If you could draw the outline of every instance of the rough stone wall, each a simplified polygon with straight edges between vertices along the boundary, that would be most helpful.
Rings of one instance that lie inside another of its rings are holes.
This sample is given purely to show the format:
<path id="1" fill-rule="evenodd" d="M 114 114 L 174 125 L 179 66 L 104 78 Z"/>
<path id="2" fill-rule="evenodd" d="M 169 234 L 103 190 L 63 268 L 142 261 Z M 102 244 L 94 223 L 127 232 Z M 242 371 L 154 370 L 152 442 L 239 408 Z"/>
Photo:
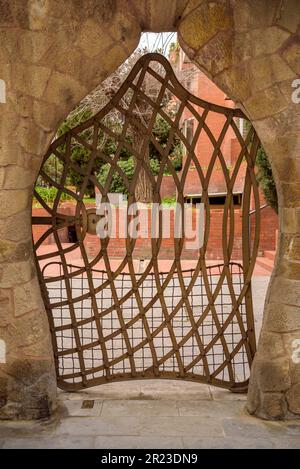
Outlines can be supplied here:
<path id="1" fill-rule="evenodd" d="M 295 364 L 295 340 L 300 340 L 300 271 L 299 267 L 300 235 L 300 171 L 299 106 L 291 101 L 291 83 L 300 73 L 300 43 L 299 32 L 300 4 L 298 0 L 129 0 L 32 0 L 17 1 L 0 0 L 0 79 L 4 80 L 6 88 L 5 104 L 1 84 L 0 123 L 0 280 L 1 284 L 0 339 L 6 343 L 6 363 L 0 363 L 0 402 L 2 418 L 37 418 L 49 415 L 55 407 L 55 380 L 49 334 L 32 255 L 30 210 L 32 188 L 42 159 L 59 123 L 80 100 L 127 58 L 137 45 L 141 31 L 179 31 L 181 45 L 205 73 L 232 98 L 237 100 L 254 123 L 272 161 L 279 193 L 281 234 L 276 265 L 266 302 L 264 326 L 252 372 L 248 406 L 250 412 L 265 418 L 281 418 L 300 415 L 300 364 Z"/>
<path id="2" fill-rule="evenodd" d="M 0 338 L 6 342 L 6 363 L 0 363 L 0 405 L 2 418 L 37 418 L 49 415 L 55 407 L 56 383 L 47 321 L 41 297 L 32 253 L 31 236 L 31 193 L 43 156 L 60 122 L 77 103 L 130 55 L 138 43 L 141 29 L 139 21 L 133 10 L 125 7 L 125 3 L 112 0 L 98 1 L 52 1 L 48 0 L 15 2 L 0 0 L 0 77 L 6 82 L 6 104 L 0 104 L 0 252 L 1 259 L 0 272 L 1 291 Z"/>
<path id="3" fill-rule="evenodd" d="M 292 82 L 300 75 L 300 2 L 293 0 L 273 0 L 266 2 L 262 0 L 236 1 L 196 1 L 188 3 L 178 28 L 182 45 L 193 59 L 229 96 L 237 101 L 254 124 L 271 160 L 279 195 L 280 215 L 280 238 L 277 259 L 266 300 L 263 329 L 260 337 L 258 351 L 252 370 L 248 401 L 248 411 L 264 418 L 277 418 L 292 417 L 300 414 L 300 368 L 298 351 L 300 342 L 300 269 L 299 264 L 300 240 L 300 105 L 292 101 Z"/>

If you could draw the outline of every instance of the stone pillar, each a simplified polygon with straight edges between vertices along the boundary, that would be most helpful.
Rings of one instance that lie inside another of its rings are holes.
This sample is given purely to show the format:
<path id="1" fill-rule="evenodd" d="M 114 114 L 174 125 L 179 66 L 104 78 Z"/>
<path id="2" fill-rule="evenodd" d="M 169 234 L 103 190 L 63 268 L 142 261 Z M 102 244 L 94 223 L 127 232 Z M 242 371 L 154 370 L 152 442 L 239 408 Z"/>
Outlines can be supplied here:
<path id="1" fill-rule="evenodd" d="M 254 124 L 270 159 L 278 190 L 280 223 L 279 244 L 275 267 L 266 300 L 263 324 L 256 357 L 252 368 L 247 407 L 249 412 L 263 418 L 271 419 L 294 418 L 300 415 L 300 224 L 300 105 L 291 99 L 300 73 L 300 2 L 289 0 L 266 2 L 262 0 L 231 2 L 217 1 L 213 2 L 205 1 L 188 2 L 178 27 L 181 45 L 200 68 L 241 107 Z"/>
<path id="2" fill-rule="evenodd" d="M 0 234 L 0 419 L 36 419 L 50 416 L 55 408 L 56 386 L 52 348 L 48 323 L 39 288 L 33 255 L 31 235 L 31 208 L 33 187 L 43 158 L 59 124 L 83 97 L 119 66 L 132 52 L 138 44 L 140 33 L 140 26 L 137 18 L 124 8 L 124 2 L 107 1 L 101 6 L 99 1 L 77 2 L 70 0 L 63 2 L 33 0 L 29 2 L 0 2 Z"/>
<path id="3" fill-rule="evenodd" d="M 0 282 L 1 286 L 0 299 L 0 338 L 3 352 L 0 365 L 0 418 L 12 418 L 27 419 L 48 417 L 55 408 L 56 387 L 51 345 L 48 330 L 48 324 L 41 298 L 32 251 L 31 228 L 31 189 L 36 176 L 39 160 L 34 156 L 39 144 L 42 149 L 49 141 L 48 136 L 36 128 L 34 132 L 30 123 L 21 114 L 25 112 L 21 108 L 22 98 L 18 96 L 18 102 L 12 100 L 11 93 L 5 104 L 0 104 L 1 119 L 0 123 L 1 139 L 0 177 L 1 181 L 0 202 Z M 27 140 L 21 130 L 25 127 L 28 132 Z M 9 80 L 7 80 L 8 94 L 10 91 Z"/>
<path id="4" fill-rule="evenodd" d="M 296 418 L 300 416 L 300 242 L 300 121 L 300 104 L 293 103 L 288 110 L 288 123 L 285 119 L 287 113 L 279 114 L 275 117 L 266 119 L 262 122 L 257 122 L 257 129 L 267 135 L 265 139 L 265 147 L 269 155 L 272 155 L 272 167 L 275 174 L 279 198 L 279 208 L 280 230 L 277 254 L 275 265 L 266 299 L 263 326 L 259 341 L 258 350 L 252 369 L 247 408 L 252 413 L 263 418 L 271 419 Z M 291 98 L 291 88 L 287 90 Z"/>

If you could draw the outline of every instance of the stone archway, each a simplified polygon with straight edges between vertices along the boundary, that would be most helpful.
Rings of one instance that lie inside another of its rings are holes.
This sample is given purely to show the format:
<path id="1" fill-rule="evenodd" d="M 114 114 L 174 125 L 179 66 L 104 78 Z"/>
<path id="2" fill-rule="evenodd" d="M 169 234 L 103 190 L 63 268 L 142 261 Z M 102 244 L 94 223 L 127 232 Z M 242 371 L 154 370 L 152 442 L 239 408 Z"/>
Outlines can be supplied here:
<path id="1" fill-rule="evenodd" d="M 0 35 L 3 46 L 0 52 L 1 77 L 6 86 L 6 104 L 0 104 L 1 114 L 6 116 L 0 121 L 1 137 L 0 198 L 2 223 L 0 229 L 1 287 L 0 339 L 6 343 L 6 363 L 0 365 L 0 403 L 2 418 L 37 418 L 49 415 L 55 407 L 56 387 L 49 336 L 44 334 L 47 324 L 32 257 L 30 211 L 31 192 L 41 161 L 59 123 L 77 102 L 127 58 L 137 45 L 141 31 L 163 31 L 178 30 L 181 45 L 186 52 L 229 96 L 237 101 L 254 124 L 271 160 L 279 193 L 280 215 L 280 239 L 276 264 L 266 301 L 264 322 L 257 355 L 253 368 L 248 403 L 249 412 L 265 418 L 289 418 L 300 413 L 300 376 L 297 352 L 300 304 L 299 238 L 300 232 L 299 106 L 292 101 L 292 84 L 299 73 L 299 34 L 300 4 L 295 0 L 254 1 L 158 0 L 90 0 L 84 3 L 73 0 L 62 2 L 30 0 L 21 5 L 2 0 L 0 4 Z"/>

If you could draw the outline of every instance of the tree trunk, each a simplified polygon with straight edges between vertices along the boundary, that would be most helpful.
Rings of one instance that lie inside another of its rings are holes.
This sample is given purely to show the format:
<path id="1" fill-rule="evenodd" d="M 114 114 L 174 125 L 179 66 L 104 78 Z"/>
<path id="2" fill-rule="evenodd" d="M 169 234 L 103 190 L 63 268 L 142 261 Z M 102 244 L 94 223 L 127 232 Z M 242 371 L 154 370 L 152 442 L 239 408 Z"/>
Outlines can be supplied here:
<path id="1" fill-rule="evenodd" d="M 148 203 L 152 202 L 153 198 L 153 189 L 151 181 L 148 175 L 143 166 L 140 166 L 139 173 L 135 189 L 135 197 L 137 202 Z M 137 133 L 133 137 L 134 148 L 140 152 L 142 148 L 144 140 L 144 137 Z M 141 156 L 149 169 L 150 171 L 149 145 L 142 156 Z M 138 163 L 136 158 L 134 156 L 135 169 Z"/>
<path id="2" fill-rule="evenodd" d="M 139 173 L 135 189 L 135 197 L 137 202 L 148 203 L 153 202 L 153 189 L 151 181 L 148 174 L 142 165 L 139 170 Z M 133 147 L 139 154 L 146 164 L 150 171 L 150 166 L 149 143 L 146 147 L 146 150 L 141 154 L 144 144 L 146 136 L 143 134 L 137 125 L 133 136 Z M 143 101 L 137 98 L 136 102 L 138 110 L 134 117 L 144 126 L 147 127 L 150 123 L 152 111 L 149 105 Z M 135 169 L 137 166 L 137 160 L 134 156 Z"/>

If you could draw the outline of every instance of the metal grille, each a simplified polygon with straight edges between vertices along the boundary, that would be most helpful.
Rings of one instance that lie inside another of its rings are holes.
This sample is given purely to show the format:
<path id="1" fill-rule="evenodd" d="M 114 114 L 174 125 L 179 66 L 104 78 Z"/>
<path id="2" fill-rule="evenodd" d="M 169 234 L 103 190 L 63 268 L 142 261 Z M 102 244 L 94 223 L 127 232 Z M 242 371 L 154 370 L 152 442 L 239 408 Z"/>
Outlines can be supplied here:
<path id="1" fill-rule="evenodd" d="M 142 378 L 165 377 L 175 377 L 209 382 L 215 384 L 231 385 L 233 381 L 240 385 L 248 379 L 249 369 L 247 356 L 252 356 L 246 340 L 247 319 L 244 299 L 240 297 L 243 286 L 243 273 L 240 264 L 231 263 L 223 281 L 220 285 L 224 265 L 210 266 L 207 270 L 207 284 L 200 272 L 190 269 L 180 273 L 175 272 L 169 280 L 167 273 L 159 273 L 160 284 L 164 286 L 164 302 L 167 312 L 163 310 L 159 297 L 154 274 L 150 273 L 144 279 L 142 273 L 136 276 L 138 290 L 134 291 L 130 274 L 122 273 L 116 276 L 114 283 L 122 315 L 121 322 L 112 294 L 107 272 L 93 269 L 91 273 L 94 287 L 94 295 L 99 313 L 96 317 L 91 304 L 91 296 L 86 272 L 82 273 L 80 267 L 68 265 L 68 270 L 76 323 L 72 319 L 68 305 L 68 294 L 61 263 L 50 263 L 44 267 L 43 272 L 53 319 L 53 330 L 56 340 L 58 370 L 63 386 L 80 387 L 83 382 L 87 386 L 97 383 L 105 382 L 109 379 L 125 379 L 133 376 Z M 82 350 L 78 351 L 73 327 L 77 329 Z M 206 291 L 207 286 L 215 298 L 213 305 L 209 303 Z M 98 322 L 103 335 L 103 344 L 99 345 Z M 53 273 L 60 277 L 59 281 L 53 281 Z M 184 285 L 184 292 L 181 288 L 180 274 Z M 47 279 L 47 271 L 51 272 L 51 276 Z M 144 308 L 138 307 L 141 302 Z M 130 351 L 126 340 L 130 343 Z"/>
<path id="2" fill-rule="evenodd" d="M 246 118 L 240 110 L 227 108 L 208 103 L 190 94 L 177 80 L 168 61 L 158 54 L 147 54 L 139 60 L 118 92 L 100 112 L 83 124 L 67 132 L 52 143 L 42 165 L 40 176 L 58 190 L 53 207 L 35 190 L 34 197 L 48 213 L 47 217 L 33 219 L 34 224 L 49 225 L 34 245 L 40 282 L 51 330 L 59 387 L 72 390 L 119 379 L 158 378 L 188 379 L 226 387 L 232 390 L 245 390 L 255 350 L 255 342 L 251 286 L 251 278 L 259 244 L 259 198 L 254 168 L 259 141 L 252 125 L 244 139 L 235 123 L 237 118 Z M 87 234 L 94 235 L 95 211 L 86 209 L 83 200 L 88 184 L 92 183 L 98 188 L 103 201 L 107 201 L 113 176 L 117 173 L 122 177 L 128 193 L 128 204 L 136 202 L 136 188 L 142 173 L 152 182 L 153 202 L 160 203 L 164 172 L 167 167 L 176 184 L 177 202 L 183 206 L 188 171 L 192 164 L 198 178 L 199 192 L 205 211 L 204 244 L 197 254 L 195 267 L 188 271 L 182 268 L 183 237 L 174 239 L 171 268 L 162 274 L 159 262 L 161 239 L 151 240 L 149 262 L 143 274 L 136 272 L 134 263 L 136 240 L 127 236 L 126 241 L 126 254 L 117 267 L 113 267 L 109 248 L 110 240 L 99 240 L 99 248 L 92 259 L 88 257 L 85 242 Z M 226 188 L 225 204 L 222 209 L 222 262 L 217 266 L 210 266 L 206 256 L 210 235 L 211 210 L 209 197 L 213 173 L 217 167 Z M 233 200 L 239 171 L 243 172 L 244 182 L 242 206 L 242 258 L 240 263 L 231 262 L 236 232 Z M 186 155 L 181 172 L 177 173 L 171 163 L 169 153 L 175 133 L 185 147 Z M 223 154 L 224 139 L 229 130 L 235 137 L 240 148 L 233 166 L 230 170 Z M 153 135 L 153 127 L 157 116 L 161 117 L 170 127 L 168 140 L 162 148 Z M 195 150 L 199 137 L 204 134 L 211 147 L 209 162 L 204 168 L 196 157 Z M 134 156 L 136 163 L 134 175 L 130 181 L 118 163 L 124 149 Z M 160 166 L 156 178 L 144 156 L 150 142 L 160 154 Z M 188 110 L 196 122 L 194 136 L 188 141 L 182 131 L 181 122 L 184 110 Z M 99 156 L 110 165 L 106 183 L 102 185 L 95 176 L 95 160 Z M 137 119 L 134 110 L 137 98 L 151 108 L 150 117 L 144 123 Z M 80 167 L 71 156 L 74 145 L 84 148 L 88 157 L 86 167 Z M 142 86 L 146 73 L 158 82 L 156 97 L 150 96 Z M 214 113 L 223 116 L 223 126 L 218 136 L 209 128 L 210 116 Z M 69 171 L 77 172 L 82 178 L 79 192 L 66 186 Z M 74 200 L 74 211 L 69 215 L 60 212 L 60 204 L 65 193 Z M 112 132 L 107 123 L 111 110 L 118 111 L 121 124 L 117 132 Z M 76 232 L 76 239 L 67 245 L 61 242 L 60 231 L 71 226 Z M 102 151 L 101 142 L 103 135 L 115 142 L 114 154 L 109 157 Z M 55 158 L 63 169 L 59 176 L 50 175 L 47 165 L 48 158 Z M 164 104 L 165 93 L 171 94 L 178 104 L 176 114 L 170 114 Z M 251 199 L 256 209 L 254 237 L 250 243 L 249 212 Z M 140 146 L 135 146 L 128 138 L 129 127 L 141 135 Z M 68 254 L 79 251 L 81 263 L 76 267 L 70 265 Z M 52 251 L 43 252 L 43 247 L 49 236 L 55 240 Z M 130 93 L 130 100 L 124 104 L 124 97 Z"/>

